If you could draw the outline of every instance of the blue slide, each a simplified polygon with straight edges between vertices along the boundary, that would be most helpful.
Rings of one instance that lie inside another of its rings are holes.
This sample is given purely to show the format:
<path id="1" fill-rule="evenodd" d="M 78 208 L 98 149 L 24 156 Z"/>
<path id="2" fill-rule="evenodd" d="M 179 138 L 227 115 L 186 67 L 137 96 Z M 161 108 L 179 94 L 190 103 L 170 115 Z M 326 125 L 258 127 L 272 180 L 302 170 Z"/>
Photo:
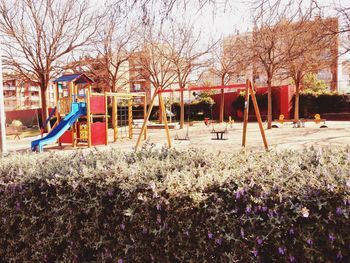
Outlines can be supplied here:
<path id="1" fill-rule="evenodd" d="M 75 121 L 79 119 L 79 117 L 86 115 L 86 104 L 85 102 L 81 103 L 77 103 L 75 102 L 71 104 L 71 110 L 69 114 L 65 116 L 65 118 L 49 133 L 44 137 L 40 139 L 35 140 L 31 142 L 31 147 L 32 151 L 37 151 L 42 152 L 43 148 L 44 145 L 56 142 L 60 136 L 62 136 L 64 132 L 68 130 L 74 123 Z"/>

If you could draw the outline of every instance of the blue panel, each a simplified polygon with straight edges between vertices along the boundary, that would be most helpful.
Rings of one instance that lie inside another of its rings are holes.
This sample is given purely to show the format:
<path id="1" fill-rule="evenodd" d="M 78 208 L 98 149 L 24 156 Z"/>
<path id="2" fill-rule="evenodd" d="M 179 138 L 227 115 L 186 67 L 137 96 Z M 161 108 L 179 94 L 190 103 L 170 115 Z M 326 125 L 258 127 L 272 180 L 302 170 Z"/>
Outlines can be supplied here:
<path id="1" fill-rule="evenodd" d="M 54 83 L 61 82 L 70 82 L 75 81 L 77 85 L 78 84 L 93 83 L 93 81 L 84 74 L 66 74 L 68 75 L 63 75 L 57 79 L 53 81 Z"/>

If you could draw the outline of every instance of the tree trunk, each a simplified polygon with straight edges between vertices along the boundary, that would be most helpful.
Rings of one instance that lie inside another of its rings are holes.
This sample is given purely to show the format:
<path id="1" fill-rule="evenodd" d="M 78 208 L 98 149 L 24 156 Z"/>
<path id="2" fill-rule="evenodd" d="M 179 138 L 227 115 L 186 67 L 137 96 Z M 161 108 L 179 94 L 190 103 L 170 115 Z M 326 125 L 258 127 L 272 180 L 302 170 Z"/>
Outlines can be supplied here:
<path id="1" fill-rule="evenodd" d="M 184 101 L 184 93 L 185 92 L 181 91 L 180 96 L 180 129 L 183 129 L 184 125 L 185 114 L 184 110 L 185 112 Z M 180 89 L 182 89 L 181 86 Z"/>
<path id="2" fill-rule="evenodd" d="M 296 87 L 295 100 L 294 115 L 294 119 L 295 121 L 299 121 L 299 101 L 300 87 L 299 83 L 296 83 Z"/>
<path id="3" fill-rule="evenodd" d="M 159 95 L 158 94 L 159 110 L 158 108 L 159 116 L 159 123 L 162 124 L 163 122 L 163 113 L 161 107 L 161 100 Z"/>
<path id="4" fill-rule="evenodd" d="M 224 96 L 225 98 L 224 93 L 224 89 L 221 89 L 221 95 L 220 106 L 220 110 L 219 121 L 220 123 L 224 121 L 224 102 L 225 104 L 224 99 L 225 99 Z"/>
<path id="5" fill-rule="evenodd" d="M 44 83 L 40 83 L 40 85 L 41 107 L 42 125 L 44 125 L 44 123 L 48 117 L 48 110 L 46 98 L 46 87 L 47 87 Z M 48 125 L 45 127 L 43 127 L 45 132 L 46 132 L 50 131 L 50 124 L 48 121 Z"/>
<path id="6" fill-rule="evenodd" d="M 267 81 L 268 87 L 268 110 L 267 115 L 268 127 L 266 128 L 271 129 L 272 127 L 272 81 L 270 79 Z"/>

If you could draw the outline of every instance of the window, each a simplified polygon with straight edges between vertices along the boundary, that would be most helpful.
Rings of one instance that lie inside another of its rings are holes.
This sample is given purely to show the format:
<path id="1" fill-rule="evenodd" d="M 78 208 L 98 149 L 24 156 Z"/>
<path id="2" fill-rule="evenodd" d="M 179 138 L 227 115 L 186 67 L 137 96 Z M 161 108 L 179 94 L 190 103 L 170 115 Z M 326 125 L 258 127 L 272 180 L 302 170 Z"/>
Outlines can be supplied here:
<path id="1" fill-rule="evenodd" d="M 134 91 L 141 91 L 141 85 L 139 84 L 134 84 L 133 87 Z"/>

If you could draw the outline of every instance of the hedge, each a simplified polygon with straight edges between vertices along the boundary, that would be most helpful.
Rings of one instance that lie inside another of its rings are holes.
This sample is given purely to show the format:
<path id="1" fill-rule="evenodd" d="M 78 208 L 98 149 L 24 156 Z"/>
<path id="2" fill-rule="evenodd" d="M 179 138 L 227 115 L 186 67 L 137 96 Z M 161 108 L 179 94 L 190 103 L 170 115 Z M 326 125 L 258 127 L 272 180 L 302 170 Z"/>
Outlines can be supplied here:
<path id="1" fill-rule="evenodd" d="M 328 92 L 323 94 L 311 93 L 301 93 L 299 102 L 300 104 L 299 109 L 300 107 L 300 116 L 307 118 L 311 116 L 316 113 L 333 113 L 346 112 L 350 112 L 350 105 L 347 99 L 347 96 L 342 94 Z M 293 113 L 294 111 L 294 98 L 293 96 Z"/>
<path id="2" fill-rule="evenodd" d="M 0 159 L 0 257 L 2 262 L 229 262 L 350 262 L 350 227 L 349 223 L 350 203 L 350 148 L 306 149 L 303 153 L 291 151 L 262 153 L 217 153 L 194 150 L 181 151 L 160 149 L 156 150 L 149 146 L 136 153 L 124 153 L 114 150 L 84 150 L 75 152 L 13 155 Z"/>

